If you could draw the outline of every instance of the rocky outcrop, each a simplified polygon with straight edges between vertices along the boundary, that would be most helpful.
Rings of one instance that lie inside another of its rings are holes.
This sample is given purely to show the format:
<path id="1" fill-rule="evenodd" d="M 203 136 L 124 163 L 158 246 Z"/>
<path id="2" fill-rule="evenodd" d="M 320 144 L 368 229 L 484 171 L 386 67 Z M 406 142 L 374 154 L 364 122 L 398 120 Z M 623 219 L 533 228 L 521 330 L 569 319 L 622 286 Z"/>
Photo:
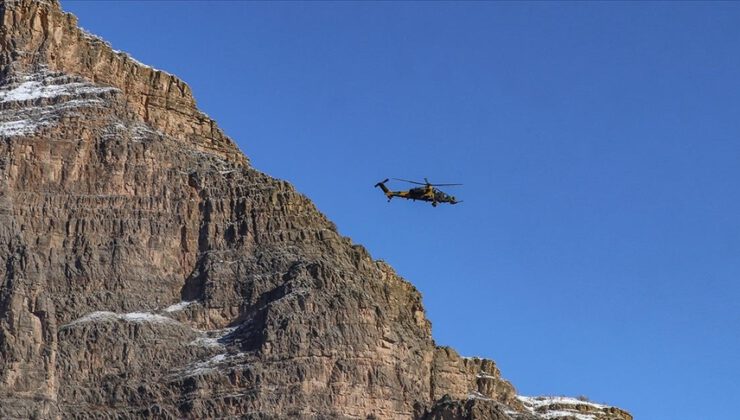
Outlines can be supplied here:
<path id="1" fill-rule="evenodd" d="M 584 399 L 579 399 L 563 397 L 525 397 L 519 396 L 518 398 L 527 412 L 537 417 L 570 419 L 581 420 L 591 420 L 596 419 L 611 420 L 632 419 L 631 415 L 625 411 L 618 408 L 594 403 Z M 519 413 L 512 413 L 512 417 L 518 417 Z"/>
<path id="2" fill-rule="evenodd" d="M 435 346 L 418 291 L 384 263 L 373 260 L 365 249 L 340 236 L 332 223 L 290 185 L 258 172 L 216 124 L 198 110 L 187 85 L 173 76 L 144 65 L 77 27 L 75 18 L 63 12 L 56 1 L 5 0 L 0 5 L 0 350 L 0 418 L 417 418 L 462 419 L 551 418 L 564 408 L 521 399 L 491 360 L 463 358 L 451 349 Z M 592 419 L 631 419 L 627 413 L 608 407 L 588 407 Z"/>
<path id="3" fill-rule="evenodd" d="M 247 159 L 210 118 L 198 110 L 189 87 L 182 81 L 167 73 L 142 64 L 123 52 L 113 50 L 108 43 L 78 27 L 76 16 L 62 12 L 57 0 L 4 0 L 0 8 L 2 15 L 2 28 L 0 34 L 0 64 L 6 72 L 30 74 L 44 65 L 58 72 L 80 76 L 98 85 L 116 87 L 126 100 L 126 107 L 132 117 L 169 136 L 185 142 L 193 149 L 210 152 L 228 160 L 245 164 Z"/>

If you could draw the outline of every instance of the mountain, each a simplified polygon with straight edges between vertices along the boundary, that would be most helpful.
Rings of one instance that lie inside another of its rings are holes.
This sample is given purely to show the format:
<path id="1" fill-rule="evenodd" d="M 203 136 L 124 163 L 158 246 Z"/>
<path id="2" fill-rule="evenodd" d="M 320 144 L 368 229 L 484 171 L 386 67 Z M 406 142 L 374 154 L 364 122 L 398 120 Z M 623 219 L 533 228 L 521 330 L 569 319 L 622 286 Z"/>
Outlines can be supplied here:
<path id="1" fill-rule="evenodd" d="M 451 348 L 435 346 L 418 290 L 382 262 L 373 260 L 364 248 L 339 235 L 334 225 L 289 184 L 259 172 L 213 120 L 198 110 L 189 87 L 174 76 L 141 63 L 78 27 L 75 16 L 64 13 L 56 0 L 6 0 L 0 3 L 0 360 L 0 418 L 77 419 L 141 418 L 554 419 L 624 420 L 633 418 L 621 409 L 565 397 L 520 397 L 492 360 L 461 357 Z"/>

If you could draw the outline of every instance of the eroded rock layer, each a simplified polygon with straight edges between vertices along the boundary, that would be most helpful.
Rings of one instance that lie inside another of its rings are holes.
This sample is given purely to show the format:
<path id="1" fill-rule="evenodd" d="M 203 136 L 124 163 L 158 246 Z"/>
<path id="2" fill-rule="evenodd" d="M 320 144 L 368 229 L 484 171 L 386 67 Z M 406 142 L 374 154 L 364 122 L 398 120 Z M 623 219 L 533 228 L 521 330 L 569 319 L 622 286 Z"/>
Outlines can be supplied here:
<path id="1" fill-rule="evenodd" d="M 210 118 L 199 112 L 187 85 L 172 75 L 147 67 L 77 27 L 74 16 L 63 13 L 57 1 L 7 0 L 0 3 L 0 345 L 0 418 L 333 418 L 518 419 L 541 418 L 632 419 L 622 410 L 591 404 L 544 403 L 520 397 L 491 360 L 461 358 L 454 350 L 435 346 L 418 291 L 382 262 L 374 261 L 364 249 L 338 234 L 333 224 L 289 184 L 259 173 Z"/>

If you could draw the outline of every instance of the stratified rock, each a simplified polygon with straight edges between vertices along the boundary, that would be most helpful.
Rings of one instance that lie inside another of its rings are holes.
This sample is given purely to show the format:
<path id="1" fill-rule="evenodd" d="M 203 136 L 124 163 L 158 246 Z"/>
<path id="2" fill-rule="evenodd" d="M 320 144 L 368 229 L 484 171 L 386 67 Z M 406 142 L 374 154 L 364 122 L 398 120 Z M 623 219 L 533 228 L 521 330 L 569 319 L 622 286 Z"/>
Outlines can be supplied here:
<path id="1" fill-rule="evenodd" d="M 95 418 L 345 418 L 505 419 L 556 418 L 561 410 L 595 419 L 632 419 L 627 413 L 616 409 L 521 399 L 491 360 L 461 358 L 452 349 L 435 347 L 418 291 L 384 263 L 373 260 L 363 248 L 340 236 L 332 223 L 290 185 L 257 172 L 216 123 L 198 110 L 187 84 L 171 75 L 144 65 L 77 27 L 75 16 L 63 13 L 57 1 L 7 0 L 0 3 L 0 363 L 0 418 L 82 419 Z"/>

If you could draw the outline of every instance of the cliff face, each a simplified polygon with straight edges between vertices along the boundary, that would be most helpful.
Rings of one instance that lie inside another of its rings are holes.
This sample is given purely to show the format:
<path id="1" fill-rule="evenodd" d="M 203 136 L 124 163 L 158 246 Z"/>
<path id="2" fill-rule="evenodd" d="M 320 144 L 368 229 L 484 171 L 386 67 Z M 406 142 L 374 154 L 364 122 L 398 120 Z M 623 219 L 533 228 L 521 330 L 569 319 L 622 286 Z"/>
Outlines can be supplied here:
<path id="1" fill-rule="evenodd" d="M 229 138 L 197 108 L 187 85 L 172 75 L 145 66 L 77 27 L 74 16 L 63 13 L 57 1 L 7 0 L 0 3 L 0 367 L 0 418 L 223 418 L 238 417 L 492 419 L 570 418 L 587 419 L 632 419 L 619 409 L 566 399 L 548 400 L 519 397 L 491 360 L 461 358 L 453 349 L 435 347 L 418 291 L 386 265 L 373 260 L 364 249 L 338 234 L 332 223 L 290 185 L 257 172 Z"/>

